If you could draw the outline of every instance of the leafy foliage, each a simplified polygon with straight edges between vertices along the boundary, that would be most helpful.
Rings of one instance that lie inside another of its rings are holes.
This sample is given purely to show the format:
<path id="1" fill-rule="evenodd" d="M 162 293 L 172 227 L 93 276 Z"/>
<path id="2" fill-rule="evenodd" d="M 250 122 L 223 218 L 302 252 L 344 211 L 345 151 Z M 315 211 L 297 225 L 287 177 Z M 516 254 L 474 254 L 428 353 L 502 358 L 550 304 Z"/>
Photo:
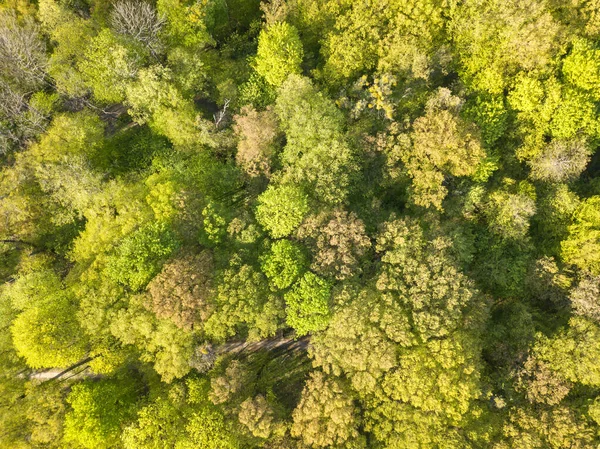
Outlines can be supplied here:
<path id="1" fill-rule="evenodd" d="M 269 187 L 264 193 L 259 196 L 256 212 L 257 219 L 262 226 L 275 238 L 285 237 L 291 233 L 301 222 L 308 211 L 308 201 L 302 189 L 292 185 L 287 184 L 274 187 Z"/>
<path id="2" fill-rule="evenodd" d="M 285 295 L 285 301 L 287 306 L 286 315 L 286 320 L 287 324 L 294 328 L 298 335 L 304 335 L 311 332 L 322 330 L 326 327 L 329 320 L 330 313 L 329 309 L 330 289 L 330 283 L 308 271 Z"/>
<path id="3" fill-rule="evenodd" d="M 383 0 L 359 2 L 348 0 L 3 0 L 0 4 L 0 449 L 250 449 L 551 449 L 600 447 L 600 157 L 600 2 L 596 0 Z"/>

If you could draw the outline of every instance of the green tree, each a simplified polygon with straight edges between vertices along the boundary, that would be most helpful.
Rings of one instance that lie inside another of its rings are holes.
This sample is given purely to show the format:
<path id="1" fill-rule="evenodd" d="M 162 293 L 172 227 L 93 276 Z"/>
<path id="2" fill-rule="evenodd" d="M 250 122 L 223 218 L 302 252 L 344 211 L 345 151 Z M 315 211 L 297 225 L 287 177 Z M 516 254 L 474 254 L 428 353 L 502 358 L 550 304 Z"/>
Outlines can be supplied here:
<path id="1" fill-rule="evenodd" d="M 308 264 L 305 252 L 301 245 L 289 240 L 278 240 L 273 242 L 268 253 L 261 256 L 261 268 L 274 288 L 279 290 L 287 288 L 301 276 L 306 269 Z"/>
<path id="2" fill-rule="evenodd" d="M 125 90 L 126 104 L 130 107 L 129 111 L 135 121 L 140 124 L 147 122 L 156 132 L 167 137 L 174 145 L 184 148 L 192 147 L 198 144 L 212 144 L 212 140 L 208 133 L 204 122 L 199 121 L 192 102 L 185 99 L 173 81 L 173 74 L 171 70 L 160 65 L 156 65 L 139 70 L 135 80 L 127 85 Z"/>
<path id="3" fill-rule="evenodd" d="M 464 441 L 456 429 L 465 425 L 464 420 L 472 404 L 481 394 L 479 377 L 480 363 L 478 354 L 479 349 L 470 335 L 455 335 L 448 339 L 432 340 L 421 346 L 401 352 L 397 368 L 388 372 L 377 386 L 374 396 L 368 400 L 364 428 L 385 444 L 398 447 L 467 447 Z"/>
<path id="4" fill-rule="evenodd" d="M 293 423 L 291 429 L 291 434 L 299 438 L 307 445 L 311 447 L 342 447 L 347 442 L 356 443 L 359 438 L 358 428 L 360 424 L 360 419 L 350 391 L 341 381 L 335 378 L 327 378 L 322 372 L 314 371 L 304 387 L 300 401 L 293 413 Z"/>
<path id="5" fill-rule="evenodd" d="M 331 285 L 325 280 L 320 278 L 311 272 L 307 272 L 303 277 L 292 286 L 291 290 L 284 295 L 286 306 L 286 320 L 287 324 L 296 330 L 297 335 L 303 335 L 322 330 L 327 326 L 330 318 L 330 303 Z"/>
<path id="6" fill-rule="evenodd" d="M 277 87 L 281 85 L 290 74 L 300 74 L 303 55 L 302 43 L 296 29 L 291 25 L 286 22 L 275 23 L 262 30 L 258 39 L 258 46 L 255 64 L 256 71 L 269 83 Z"/>
<path id="7" fill-rule="evenodd" d="M 600 275 L 600 259 L 599 255 L 600 235 L 600 196 L 593 196 L 581 202 L 573 214 L 573 222 L 568 228 L 568 235 L 566 239 L 561 242 L 561 257 L 567 263 L 572 264 L 595 275 Z"/>
<path id="8" fill-rule="evenodd" d="M 572 47 L 570 54 L 564 58 L 562 66 L 562 71 L 568 81 L 574 85 L 584 90 L 590 91 L 595 98 L 600 98 L 600 66 L 598 63 L 598 59 L 600 52 L 592 43 L 584 39 L 578 38 L 573 40 Z"/>
<path id="9" fill-rule="evenodd" d="M 258 198 L 258 204 L 256 208 L 256 217 L 259 223 L 275 238 L 280 238 L 289 235 L 302 221 L 309 209 L 308 200 L 302 189 L 291 184 L 284 184 L 277 186 L 270 185 Z"/>
<path id="10" fill-rule="evenodd" d="M 71 407 L 65 418 L 65 441 L 77 444 L 89 449 L 106 448 L 113 447 L 118 443 L 122 426 L 134 416 L 137 399 L 134 382 L 130 380 L 105 379 L 98 382 L 92 382 L 88 381 L 75 385 L 68 396 L 67 401 Z"/>
<path id="11" fill-rule="evenodd" d="M 81 73 L 83 81 L 91 89 L 96 100 L 100 102 L 113 103 L 121 103 L 125 98 L 126 87 L 135 79 L 136 74 L 143 62 L 143 54 L 134 48 L 128 47 L 121 39 L 108 29 L 104 29 L 88 43 L 88 47 L 85 52 L 77 67 Z"/>
<path id="12" fill-rule="evenodd" d="M 153 223 L 140 228 L 125 238 L 117 247 L 107 266 L 107 275 L 116 281 L 130 288 L 134 291 L 138 291 L 145 287 L 152 278 L 159 272 L 162 262 L 177 248 L 178 244 L 172 232 L 162 224 Z"/>
<path id="13" fill-rule="evenodd" d="M 64 368 L 79 361 L 86 353 L 86 339 L 75 316 L 76 306 L 72 294 L 66 290 L 55 290 L 45 298 L 43 302 L 29 307 L 18 315 L 12 323 L 11 330 L 14 345 L 17 351 L 26 361 L 31 368 Z"/>
<path id="14" fill-rule="evenodd" d="M 113 315 L 109 325 L 111 334 L 115 337 L 124 345 L 133 345 L 140 353 L 140 359 L 145 362 L 153 363 L 155 371 L 159 374 L 164 382 L 169 383 L 178 378 L 184 377 L 191 370 L 190 363 L 194 349 L 194 338 L 190 333 L 183 331 L 169 320 L 161 320 L 156 318 L 154 314 L 149 311 L 143 306 L 150 301 L 141 294 L 130 298 L 126 308 L 121 309 Z"/>
<path id="15" fill-rule="evenodd" d="M 511 239 L 515 239 L 524 238 L 528 232 L 530 223 L 529 221 L 536 211 L 535 198 L 535 193 L 530 185 L 524 181 L 515 186 L 514 180 L 505 180 L 505 184 L 508 188 L 496 190 L 490 193 L 484 212 L 488 221 L 488 226 L 492 232 L 504 238 Z"/>
<path id="16" fill-rule="evenodd" d="M 376 285 L 378 290 L 391 296 L 394 300 L 407 307 L 411 314 L 412 326 L 423 340 L 446 336 L 462 324 L 466 311 L 478 297 L 472 281 L 462 274 L 451 254 L 452 242 L 446 237 L 437 237 L 428 241 L 422 229 L 416 222 L 402 219 L 383 223 L 377 240 L 376 251 L 381 254 L 381 265 Z"/>
<path id="17" fill-rule="evenodd" d="M 209 337 L 218 341 L 222 341 L 239 333 L 247 335 L 250 340 L 256 340 L 274 335 L 280 324 L 282 308 L 281 299 L 269 293 L 267 279 L 250 265 L 243 264 L 237 258 L 233 258 L 228 268 L 218 277 L 214 300 L 215 310 L 205 324 L 205 331 Z"/>
<path id="18" fill-rule="evenodd" d="M 407 313 L 387 295 L 383 296 L 374 289 L 367 289 L 356 293 L 350 292 L 338 296 L 351 296 L 343 306 L 336 309 L 326 330 L 313 336 L 309 352 L 316 365 L 320 366 L 325 373 L 339 376 L 346 375 L 350 380 L 353 388 L 361 394 L 367 394 L 372 392 L 383 374 L 397 365 L 397 346 L 409 347 L 416 343 Z M 341 298 L 333 297 L 339 303 Z"/>
<path id="19" fill-rule="evenodd" d="M 136 420 L 123 429 L 121 437 L 125 449 L 168 449 L 173 447 L 179 439 L 183 438 L 185 433 L 182 428 L 185 424 L 184 414 L 182 412 L 182 404 L 173 400 L 169 397 L 158 396 L 154 401 L 138 410 Z"/>
<path id="20" fill-rule="evenodd" d="M 478 166 L 483 160 L 485 153 L 480 144 L 478 131 L 474 126 L 461 118 L 459 114 L 463 102 L 446 88 L 441 88 L 428 100 L 425 110 L 425 115 L 414 121 L 409 134 L 391 135 L 387 150 L 388 164 L 392 165 L 402 162 L 412 180 L 411 197 L 413 202 L 419 206 L 441 208 L 448 189 L 442 184 L 448 176 L 473 176 Z"/>
<path id="21" fill-rule="evenodd" d="M 531 0 L 524 2 L 511 1 L 505 2 L 494 0 L 469 0 L 452 9 L 450 28 L 459 58 L 461 77 L 475 90 L 487 91 L 492 94 L 500 94 L 518 70 L 543 70 L 548 66 L 560 47 L 561 28 L 544 4 Z M 523 46 L 524 41 L 530 42 L 527 47 Z"/>
<path id="22" fill-rule="evenodd" d="M 533 351 L 537 358 L 546 362 L 551 370 L 565 380 L 591 386 L 600 386 L 600 371 L 595 361 L 599 355 L 600 347 L 597 339 L 600 334 L 600 329 L 597 324 L 584 317 L 574 316 L 569 321 L 568 325 L 564 328 L 554 337 L 550 338 L 539 335 Z"/>
<path id="23" fill-rule="evenodd" d="M 299 184 L 308 184 L 313 188 L 316 197 L 328 203 L 340 203 L 344 201 L 352 179 L 357 169 L 354 152 L 343 135 L 343 116 L 334 103 L 317 90 L 307 78 L 291 75 L 280 87 L 275 109 L 286 137 L 287 143 L 281 155 L 283 169 L 280 175 L 283 180 Z"/>

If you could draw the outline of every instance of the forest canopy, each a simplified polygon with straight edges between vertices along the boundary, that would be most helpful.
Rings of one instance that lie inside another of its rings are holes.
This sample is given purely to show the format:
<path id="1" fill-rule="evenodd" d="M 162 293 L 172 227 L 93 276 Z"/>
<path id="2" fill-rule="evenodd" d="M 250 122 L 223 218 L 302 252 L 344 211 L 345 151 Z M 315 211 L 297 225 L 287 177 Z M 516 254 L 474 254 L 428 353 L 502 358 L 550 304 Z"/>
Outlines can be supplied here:
<path id="1" fill-rule="evenodd" d="M 0 0 L 0 449 L 588 449 L 600 447 L 600 4 L 599 0 Z"/>

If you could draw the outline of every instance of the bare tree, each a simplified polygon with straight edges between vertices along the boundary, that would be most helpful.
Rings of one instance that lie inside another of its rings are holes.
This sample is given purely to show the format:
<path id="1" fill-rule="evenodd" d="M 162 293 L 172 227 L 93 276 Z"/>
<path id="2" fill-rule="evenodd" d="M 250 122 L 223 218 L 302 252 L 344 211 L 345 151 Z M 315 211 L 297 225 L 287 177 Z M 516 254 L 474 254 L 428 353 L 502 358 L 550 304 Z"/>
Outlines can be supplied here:
<path id="1" fill-rule="evenodd" d="M 47 61 L 45 44 L 39 37 L 39 27 L 29 18 L 25 19 L 21 26 L 13 12 L 1 12 L 0 17 L 0 77 L 17 84 L 24 91 L 33 90 L 44 82 L 46 71 Z"/>
<path id="2" fill-rule="evenodd" d="M 222 109 L 217 112 L 217 113 L 213 115 L 214 122 L 217 129 L 221 126 L 226 122 L 227 112 L 228 107 L 230 103 L 230 99 L 225 99 L 225 101 Z"/>
<path id="3" fill-rule="evenodd" d="M 47 123 L 47 118 L 43 113 L 32 106 L 28 101 L 28 95 L 17 91 L 0 79 L 0 155 L 13 148 L 22 146 L 33 137 L 44 131 Z"/>
<path id="4" fill-rule="evenodd" d="M 272 24 L 285 21 L 290 9 L 288 3 L 284 0 L 263 0 L 260 5 L 260 8 L 264 15 L 265 21 L 268 25 L 272 25 Z"/>
<path id="5" fill-rule="evenodd" d="M 154 56 L 161 52 L 162 44 L 159 35 L 160 31 L 166 22 L 165 18 L 159 16 L 153 6 L 143 1 L 131 0 L 124 0 L 116 3 L 113 9 L 110 20 L 113 28 L 117 33 L 130 37 L 142 43 L 147 46 Z"/>
<path id="6" fill-rule="evenodd" d="M 576 179 L 585 169 L 590 159 L 591 152 L 585 140 L 580 138 L 566 140 L 553 140 L 541 151 L 539 155 L 529 162 L 531 169 L 530 175 L 532 179 L 550 182 L 562 182 Z"/>

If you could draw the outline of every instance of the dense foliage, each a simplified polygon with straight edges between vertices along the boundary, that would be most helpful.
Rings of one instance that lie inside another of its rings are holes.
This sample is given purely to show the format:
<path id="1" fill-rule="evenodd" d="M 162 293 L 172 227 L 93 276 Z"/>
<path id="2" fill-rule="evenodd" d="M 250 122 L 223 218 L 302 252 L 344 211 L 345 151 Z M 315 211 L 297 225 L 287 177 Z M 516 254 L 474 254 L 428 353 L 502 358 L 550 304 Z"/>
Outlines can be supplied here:
<path id="1" fill-rule="evenodd" d="M 0 449 L 590 449 L 600 447 L 600 2 L 593 0 L 0 0 Z"/>

